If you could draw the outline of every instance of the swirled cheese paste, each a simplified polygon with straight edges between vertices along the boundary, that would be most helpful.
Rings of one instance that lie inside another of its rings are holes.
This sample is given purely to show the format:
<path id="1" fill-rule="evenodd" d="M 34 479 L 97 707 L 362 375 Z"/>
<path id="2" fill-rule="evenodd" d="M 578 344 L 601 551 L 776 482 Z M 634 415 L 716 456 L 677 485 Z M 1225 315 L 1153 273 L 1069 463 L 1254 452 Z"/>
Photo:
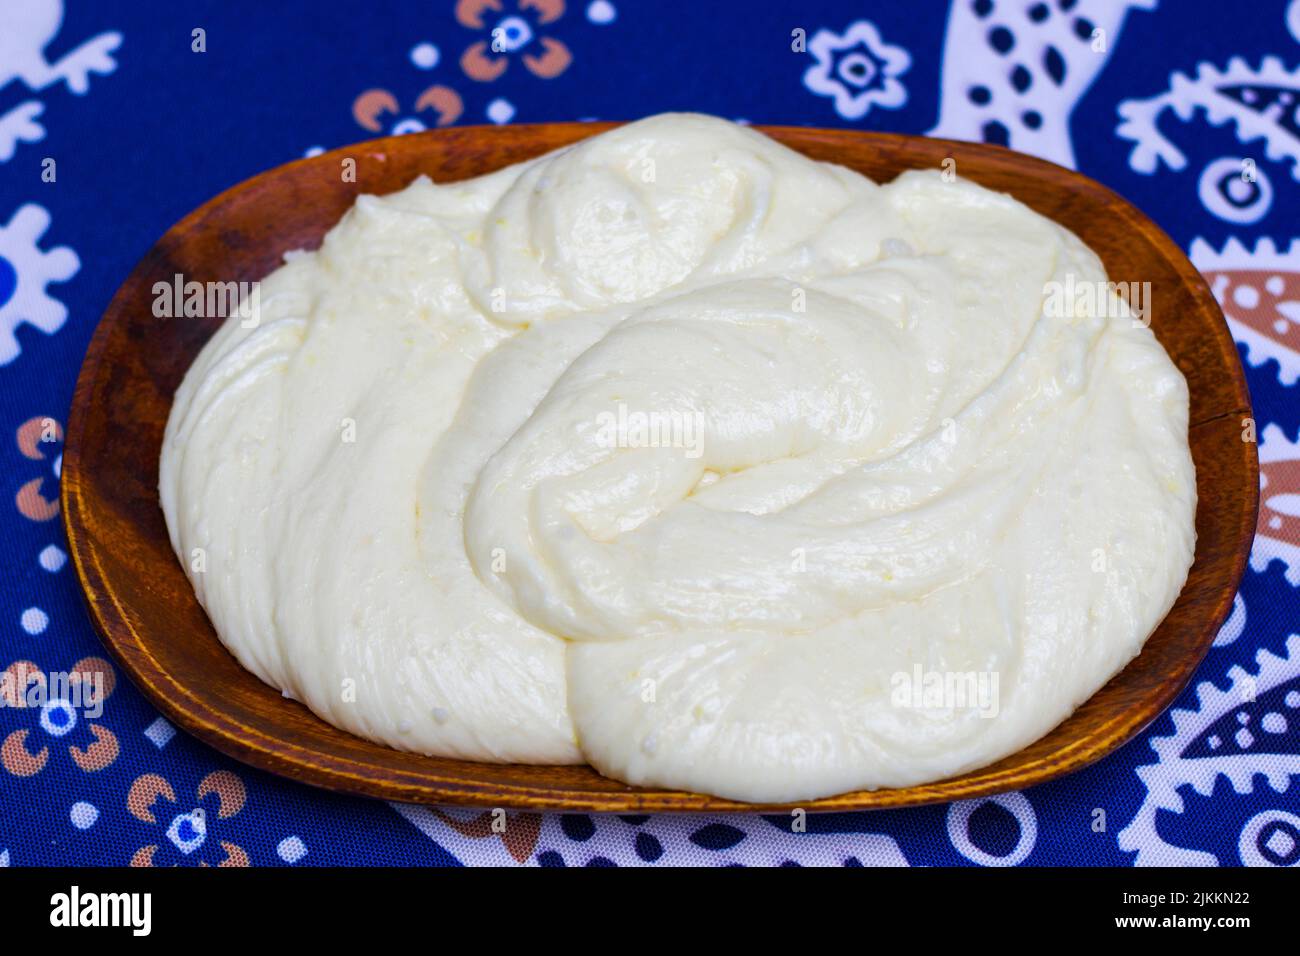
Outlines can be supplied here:
<path id="1" fill-rule="evenodd" d="M 849 790 L 918 784 L 983 766 L 1042 737 L 1131 659 L 1176 599 L 1193 558 L 1196 497 L 1185 382 L 1152 334 L 1112 292 L 1059 302 L 1048 289 L 1106 287 L 1100 260 L 1070 232 L 1004 195 L 935 172 L 912 171 L 885 185 L 802 156 L 749 129 L 705 116 L 666 114 L 478 179 L 439 186 L 422 177 L 395 195 L 361 197 L 316 251 L 295 256 L 262 282 L 259 321 L 230 318 L 201 352 L 176 395 L 161 457 L 161 498 L 173 544 L 223 642 L 248 669 L 336 726 L 399 749 L 487 761 L 590 764 L 617 779 L 768 803 L 804 800 Z"/>

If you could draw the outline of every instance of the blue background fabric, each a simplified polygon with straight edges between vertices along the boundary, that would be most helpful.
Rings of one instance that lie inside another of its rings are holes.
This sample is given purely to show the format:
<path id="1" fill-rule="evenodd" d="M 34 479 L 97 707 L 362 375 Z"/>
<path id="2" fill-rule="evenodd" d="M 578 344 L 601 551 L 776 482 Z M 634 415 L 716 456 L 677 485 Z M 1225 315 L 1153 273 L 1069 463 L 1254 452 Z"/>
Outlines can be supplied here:
<path id="1" fill-rule="evenodd" d="M 1174 706 L 1134 741 L 1093 767 L 1042 787 L 980 801 L 896 811 L 812 816 L 801 834 L 783 817 L 513 816 L 508 840 L 493 834 L 478 811 L 402 807 L 315 791 L 239 765 L 169 727 L 123 678 L 95 718 L 60 706 L 0 707 L 0 865 L 153 863 L 350 864 L 1101 864 L 1296 865 L 1300 850 L 1300 362 L 1300 0 L 933 0 L 775 3 L 582 0 L 315 2 L 0 0 L 0 612 L 0 669 L 22 661 L 51 674 L 105 655 L 86 618 L 56 512 L 60 438 L 81 358 L 103 307 L 135 263 L 175 220 L 226 187 L 271 166 L 381 133 L 455 124 L 634 118 L 663 110 L 694 109 L 733 119 L 987 139 L 1074 166 L 1124 194 L 1160 222 L 1212 281 L 1240 347 L 1255 406 L 1265 486 L 1257 539 L 1233 614 L 1193 682 Z M 482 53 L 498 29 L 508 51 Z M 204 30 L 205 52 L 194 51 L 194 29 Z"/>

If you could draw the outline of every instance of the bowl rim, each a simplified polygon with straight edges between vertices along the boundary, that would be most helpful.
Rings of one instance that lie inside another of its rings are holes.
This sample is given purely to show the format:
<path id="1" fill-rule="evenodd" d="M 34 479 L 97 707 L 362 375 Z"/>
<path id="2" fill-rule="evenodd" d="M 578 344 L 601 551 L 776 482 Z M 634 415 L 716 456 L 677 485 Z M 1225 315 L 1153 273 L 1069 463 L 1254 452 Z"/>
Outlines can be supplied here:
<path id="1" fill-rule="evenodd" d="M 619 126 L 624 122 L 562 123 L 462 126 L 364 140 L 266 169 L 216 194 L 171 225 L 131 269 L 107 305 L 93 333 L 77 379 L 66 426 L 60 481 L 60 516 L 92 626 L 116 663 L 165 718 L 229 757 L 259 769 L 328 790 L 401 802 L 549 810 L 611 812 L 768 812 L 773 810 L 850 811 L 917 806 L 993 795 L 1042 783 L 1081 769 L 1113 753 L 1166 711 L 1192 678 L 1229 613 L 1248 559 L 1259 508 L 1259 465 L 1256 445 L 1250 444 L 1246 461 L 1253 493 L 1240 515 L 1244 522 L 1231 567 L 1183 664 L 1143 700 L 1143 707 L 1114 713 L 1093 731 L 1030 766 L 1033 779 L 999 779 L 1005 771 L 990 772 L 1008 758 L 952 778 L 906 788 L 850 792 L 816 800 L 777 804 L 753 804 L 689 792 L 640 788 L 611 781 L 617 788 L 583 790 L 540 783 L 521 784 L 438 776 L 438 762 L 469 763 L 428 756 L 428 771 L 369 765 L 372 773 L 358 773 L 358 761 L 276 737 L 209 706 L 161 665 L 142 640 L 104 570 L 98 543 L 84 529 L 88 509 L 83 495 L 81 447 L 90 401 L 100 376 L 109 339 L 124 310 L 133 281 L 168 235 L 189 229 L 235 197 L 289 170 L 313 163 L 334 162 L 365 151 L 374 156 L 418 138 L 435 144 L 444 134 L 526 137 L 557 128 L 575 133 L 574 142 Z M 1129 201 L 1090 177 L 1046 160 L 994 145 L 865 130 L 754 124 L 755 131 L 826 141 L 926 142 L 948 146 L 950 154 L 980 155 L 1041 172 L 1107 203 L 1142 228 L 1185 285 L 1219 317 L 1214 329 L 1219 345 L 1236 354 L 1235 342 L 1206 280 L 1164 230 Z M 1239 361 L 1228 365 L 1238 408 L 1189 425 L 1189 430 L 1229 415 L 1253 416 L 1244 370 Z M 1016 772 L 1022 778 L 1031 773 L 1023 767 Z"/>

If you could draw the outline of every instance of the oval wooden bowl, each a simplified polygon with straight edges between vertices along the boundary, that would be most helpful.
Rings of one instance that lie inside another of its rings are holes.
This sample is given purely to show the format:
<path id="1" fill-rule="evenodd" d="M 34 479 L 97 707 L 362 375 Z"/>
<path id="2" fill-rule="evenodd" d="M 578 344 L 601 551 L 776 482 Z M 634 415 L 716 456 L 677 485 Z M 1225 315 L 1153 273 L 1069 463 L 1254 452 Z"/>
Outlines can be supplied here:
<path id="1" fill-rule="evenodd" d="M 90 344 L 70 411 L 62 473 L 62 506 L 70 548 L 96 626 L 114 659 L 168 719 L 219 750 L 253 766 L 320 787 L 400 801 L 588 811 L 754 811 L 756 806 L 690 793 L 628 787 L 584 767 L 493 765 L 404 754 L 338 731 L 244 670 L 220 643 L 170 548 L 156 487 L 160 444 L 174 389 L 219 320 L 153 318 L 153 285 L 181 273 L 188 281 L 258 280 L 278 266 L 285 250 L 313 248 L 360 194 L 397 191 L 423 172 L 438 182 L 472 177 L 599 133 L 614 124 L 558 124 L 454 129 L 374 140 L 275 168 L 222 193 L 175 225 L 140 262 L 112 300 Z M 1178 602 L 1135 660 L 1051 733 L 1020 752 L 976 772 L 924 786 L 852 793 L 800 804 L 811 811 L 885 808 L 977 797 L 1037 784 L 1085 766 L 1125 743 L 1165 709 L 1187 683 L 1229 612 L 1251 543 L 1259 498 L 1256 445 L 1241 440 L 1242 419 L 1252 414 L 1234 343 L 1208 286 L 1172 241 L 1132 205 L 1085 176 L 1002 148 L 896 135 L 797 128 L 766 128 L 764 132 L 813 158 L 838 162 L 883 182 L 910 168 L 937 168 L 951 156 L 960 175 L 1013 196 L 1071 229 L 1101 255 L 1112 281 L 1150 281 L 1153 329 L 1188 380 L 1191 398 L 1190 437 L 1199 491 L 1196 560 Z M 342 182 L 342 162 L 356 161 L 356 182 Z"/>

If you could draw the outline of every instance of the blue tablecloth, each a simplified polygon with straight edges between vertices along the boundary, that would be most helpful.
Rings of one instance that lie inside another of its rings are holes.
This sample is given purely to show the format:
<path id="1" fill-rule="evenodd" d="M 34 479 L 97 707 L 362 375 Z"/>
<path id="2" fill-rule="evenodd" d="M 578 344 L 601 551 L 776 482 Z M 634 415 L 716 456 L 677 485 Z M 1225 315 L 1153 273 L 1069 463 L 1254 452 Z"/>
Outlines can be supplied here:
<path id="1" fill-rule="evenodd" d="M 97 717 L 58 705 L 0 710 L 0 865 L 71 863 L 394 864 L 516 862 L 549 865 L 668 863 L 1295 865 L 1300 852 L 1300 462 L 1300 0 L 951 0 L 770 3 L 513 0 L 377 3 L 185 1 L 0 0 L 0 451 L 5 497 L 0 504 L 0 661 L 60 674 L 104 653 L 87 622 L 57 516 L 60 433 L 82 356 L 102 308 L 136 261 L 175 220 L 220 190 L 270 166 L 372 135 L 449 124 L 627 118 L 685 108 L 748 121 L 880 129 L 995 141 L 1081 169 L 1127 196 L 1164 226 L 1212 280 L 1238 339 L 1255 405 L 1265 487 L 1257 540 L 1234 612 L 1190 688 L 1146 733 L 1101 763 L 1051 785 L 976 802 L 899 811 L 810 817 L 807 833 L 790 833 L 788 817 L 517 817 L 501 839 L 477 812 L 398 807 L 314 791 L 238 765 L 173 729 L 122 679 Z"/>

